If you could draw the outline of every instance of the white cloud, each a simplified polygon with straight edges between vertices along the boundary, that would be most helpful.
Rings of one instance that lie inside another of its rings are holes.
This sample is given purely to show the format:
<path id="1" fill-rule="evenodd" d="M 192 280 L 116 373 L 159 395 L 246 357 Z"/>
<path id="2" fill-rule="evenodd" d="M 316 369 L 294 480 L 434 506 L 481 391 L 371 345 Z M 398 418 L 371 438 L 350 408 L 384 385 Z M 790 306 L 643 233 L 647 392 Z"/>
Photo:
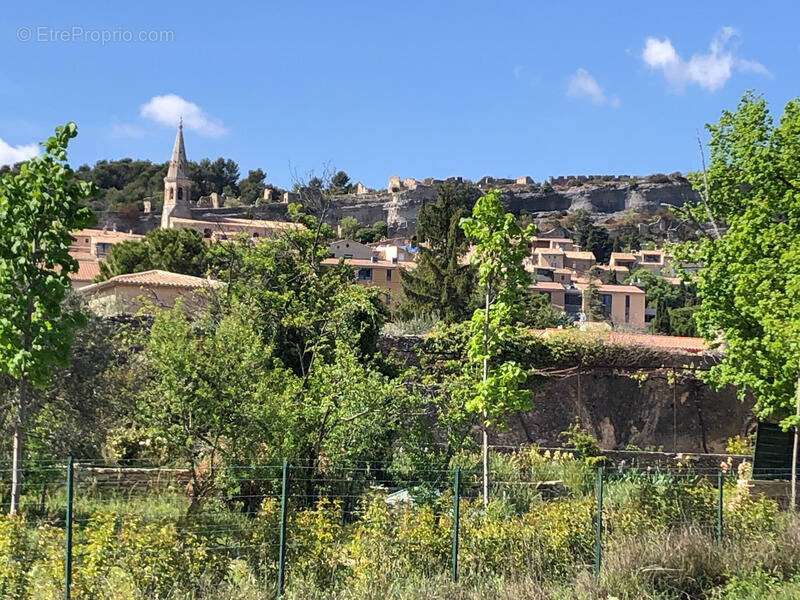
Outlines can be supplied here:
<path id="1" fill-rule="evenodd" d="M 518 80 L 521 79 L 522 73 L 524 69 L 524 65 L 516 65 L 513 69 L 513 73 L 514 77 Z"/>
<path id="2" fill-rule="evenodd" d="M 696 84 L 711 93 L 725 85 L 735 71 L 753 72 L 769 76 L 768 70 L 758 62 L 737 57 L 734 52 L 736 48 L 738 33 L 733 27 L 723 27 L 714 37 L 709 46 L 709 51 L 704 54 L 695 54 L 687 61 L 678 54 L 669 38 L 659 39 L 652 37 L 647 37 L 641 58 L 652 69 L 662 71 L 666 79 L 675 90 L 682 90 L 687 84 Z"/>
<path id="3" fill-rule="evenodd" d="M 579 99 L 587 99 L 592 103 L 599 106 L 608 104 L 614 107 L 619 107 L 619 100 L 616 96 L 608 97 L 604 90 L 593 76 L 586 69 L 580 68 L 569 78 L 566 92 L 568 97 Z"/>
<path id="4" fill-rule="evenodd" d="M 10 165 L 30 159 L 39 155 L 39 145 L 35 143 L 17 146 L 12 146 L 0 138 L 0 165 Z"/>
<path id="5" fill-rule="evenodd" d="M 172 127 L 176 126 L 182 117 L 185 129 L 196 131 L 200 134 L 212 137 L 223 135 L 228 132 L 219 121 L 211 118 L 196 104 L 188 101 L 175 94 L 167 94 L 154 97 L 140 107 L 140 115 L 144 118 L 152 120 L 160 124 Z"/>

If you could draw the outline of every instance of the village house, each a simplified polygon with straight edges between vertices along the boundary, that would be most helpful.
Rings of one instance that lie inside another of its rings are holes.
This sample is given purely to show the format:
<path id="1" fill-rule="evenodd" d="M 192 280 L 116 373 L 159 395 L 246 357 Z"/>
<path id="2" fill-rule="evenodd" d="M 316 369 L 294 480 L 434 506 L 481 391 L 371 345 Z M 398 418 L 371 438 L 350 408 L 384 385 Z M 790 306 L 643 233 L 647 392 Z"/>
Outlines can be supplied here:
<path id="1" fill-rule="evenodd" d="M 205 307 L 211 290 L 224 286 L 223 282 L 159 270 L 151 270 L 142 272 L 120 275 L 107 280 L 80 288 L 80 292 L 86 299 L 93 310 L 101 314 L 134 314 L 144 307 L 151 305 L 161 309 L 171 309 L 179 298 L 189 313 L 195 312 Z"/>
<path id="2" fill-rule="evenodd" d="M 353 268 L 356 283 L 366 286 L 374 286 L 382 288 L 386 291 L 381 297 L 388 306 L 392 306 L 402 295 L 402 290 L 400 268 L 415 268 L 415 263 L 405 263 L 401 264 L 397 261 L 382 260 L 376 255 L 368 259 L 352 258 L 343 258 L 345 263 Z M 329 266 L 335 266 L 341 260 L 337 258 L 329 258 L 322 261 L 322 265 Z"/>
<path id="3" fill-rule="evenodd" d="M 337 259 L 342 257 L 348 259 L 355 259 L 370 260 L 374 254 L 373 249 L 367 245 L 351 239 L 341 239 L 331 243 L 329 247 L 329 257 Z"/>
<path id="4" fill-rule="evenodd" d="M 674 272 L 670 264 L 669 256 L 662 249 L 653 249 L 649 250 L 642 250 L 630 253 L 616 252 L 612 252 L 610 257 L 609 266 L 614 267 L 622 267 L 632 271 L 639 269 L 644 269 L 656 275 L 673 276 Z"/>
<path id="5" fill-rule="evenodd" d="M 410 246 L 390 243 L 378 243 L 371 246 L 376 254 L 383 260 L 398 262 L 414 262 L 417 257 L 417 252 L 412 250 Z"/>
<path id="6" fill-rule="evenodd" d="M 645 327 L 645 291 L 633 285 L 619 285 L 603 284 L 596 281 L 595 284 L 601 301 L 603 317 L 616 328 L 633 331 L 642 331 Z M 552 306 L 557 309 L 565 312 L 575 320 L 580 319 L 581 314 L 586 315 L 587 311 L 585 304 L 585 292 L 589 287 L 589 283 L 581 282 L 564 284 L 554 282 L 538 281 L 530 286 L 530 292 L 537 294 L 543 294 L 548 297 Z"/>

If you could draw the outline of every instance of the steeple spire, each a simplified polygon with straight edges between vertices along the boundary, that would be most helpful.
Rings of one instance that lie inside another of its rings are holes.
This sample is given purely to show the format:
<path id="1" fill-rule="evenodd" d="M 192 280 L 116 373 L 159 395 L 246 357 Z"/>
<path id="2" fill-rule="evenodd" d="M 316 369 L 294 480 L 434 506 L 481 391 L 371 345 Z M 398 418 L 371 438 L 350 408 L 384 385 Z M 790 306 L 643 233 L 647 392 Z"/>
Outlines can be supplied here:
<path id="1" fill-rule="evenodd" d="M 182 117 L 179 124 L 169 165 L 167 174 L 164 180 L 164 200 L 161 218 L 161 228 L 169 228 L 173 227 L 172 218 L 191 218 L 190 202 L 191 194 L 191 182 L 186 175 L 187 160 L 182 130 Z"/>
<path id="2" fill-rule="evenodd" d="M 186 175 L 185 170 L 187 162 L 183 134 L 182 117 L 181 117 L 176 137 L 167 175 L 167 179 L 185 179 Z"/>

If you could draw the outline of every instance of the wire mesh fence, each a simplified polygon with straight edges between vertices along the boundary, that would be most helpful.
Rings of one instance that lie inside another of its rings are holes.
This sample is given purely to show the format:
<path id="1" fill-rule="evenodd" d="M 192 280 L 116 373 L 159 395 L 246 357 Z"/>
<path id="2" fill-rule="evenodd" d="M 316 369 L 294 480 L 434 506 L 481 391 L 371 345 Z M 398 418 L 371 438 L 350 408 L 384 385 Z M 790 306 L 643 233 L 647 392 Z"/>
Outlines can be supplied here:
<path id="1" fill-rule="evenodd" d="M 779 503 L 750 493 L 749 473 L 724 468 L 698 468 L 688 463 L 651 467 L 616 465 L 595 466 L 568 453 L 529 451 L 493 461 L 488 504 L 482 499 L 482 473 L 472 465 L 443 469 L 404 469 L 378 464 L 329 464 L 321 460 L 249 465 L 197 465 L 193 468 L 170 468 L 112 464 L 96 461 L 26 463 L 22 474 L 23 488 L 20 517 L 0 519 L 0 554 L 8 553 L 6 569 L 0 563 L 0 596 L 25 599 L 32 571 L 54 597 L 91 598 L 113 578 L 115 586 L 133 586 L 146 597 L 166 597 L 178 587 L 188 590 L 245 579 L 266 597 L 278 595 L 288 586 L 301 585 L 330 590 L 355 582 L 368 585 L 389 579 L 447 577 L 460 580 L 520 576 L 558 579 L 580 570 L 600 570 L 606 546 L 635 535 L 664 536 L 684 530 L 722 543 L 741 535 L 749 535 L 776 511 Z M 6 514 L 10 507 L 10 466 L 0 468 L 0 507 Z"/>

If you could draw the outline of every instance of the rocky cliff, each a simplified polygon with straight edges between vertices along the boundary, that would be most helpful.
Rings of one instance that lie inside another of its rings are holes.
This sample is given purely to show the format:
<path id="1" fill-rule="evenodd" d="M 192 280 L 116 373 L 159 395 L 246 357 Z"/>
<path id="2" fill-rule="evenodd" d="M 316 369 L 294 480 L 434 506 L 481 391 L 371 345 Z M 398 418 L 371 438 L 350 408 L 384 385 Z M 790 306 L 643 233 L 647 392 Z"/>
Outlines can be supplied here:
<path id="1" fill-rule="evenodd" d="M 560 178 L 544 184 L 497 179 L 485 177 L 476 184 L 483 190 L 496 188 L 501 190 L 503 200 L 509 211 L 517 215 L 528 213 L 537 218 L 553 211 L 573 211 L 581 208 L 599 216 L 608 216 L 625 211 L 653 213 L 663 204 L 679 206 L 700 199 L 685 178 L 676 175 L 670 176 L 659 175 L 640 178 L 592 178 L 582 177 Z M 353 216 L 359 223 L 371 224 L 379 220 L 386 221 L 392 233 L 400 235 L 413 233 L 420 208 L 429 202 L 434 202 L 443 181 L 426 179 L 420 182 L 408 180 L 403 184 L 392 186 L 384 190 L 344 196 L 336 200 L 328 219 L 333 225 L 345 216 Z"/>
<path id="2" fill-rule="evenodd" d="M 482 190 L 499 189 L 508 210 L 518 216 L 526 212 L 535 218 L 542 217 L 554 211 L 570 211 L 585 209 L 602 219 L 629 210 L 641 213 L 653 213 L 663 204 L 679 206 L 700 199 L 687 180 L 678 174 L 640 177 L 618 176 L 576 176 L 553 178 L 542 184 L 536 183 L 525 176 L 516 180 L 484 177 L 475 184 Z M 440 187 L 446 180 L 425 179 L 420 181 L 409 179 L 401 180 L 394 175 L 385 190 L 370 190 L 359 184 L 356 193 L 337 196 L 325 215 L 325 220 L 334 227 L 343 217 L 354 217 L 361 225 L 371 225 L 379 220 L 389 224 L 390 235 L 411 235 L 415 231 L 418 212 L 426 203 L 435 202 Z M 209 215 L 222 215 L 285 221 L 288 217 L 286 203 L 271 203 L 259 206 L 225 207 L 191 207 L 192 217 L 201 219 Z M 98 214 L 99 225 L 142 234 L 158 226 L 160 213 L 147 213 L 134 222 L 124 220 L 116 213 L 104 212 Z M 463 178 L 451 178 L 452 181 L 461 182 Z"/>

